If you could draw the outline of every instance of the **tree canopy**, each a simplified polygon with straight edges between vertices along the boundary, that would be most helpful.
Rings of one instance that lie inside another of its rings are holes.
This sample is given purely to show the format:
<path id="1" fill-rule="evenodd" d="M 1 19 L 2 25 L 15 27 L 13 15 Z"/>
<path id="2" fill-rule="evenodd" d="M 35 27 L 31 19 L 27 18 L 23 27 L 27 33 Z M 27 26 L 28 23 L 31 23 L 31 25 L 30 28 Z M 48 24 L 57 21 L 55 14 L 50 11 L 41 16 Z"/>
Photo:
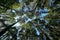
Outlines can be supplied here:
<path id="1" fill-rule="evenodd" d="M 0 0 L 0 40 L 60 40 L 60 0 Z"/>

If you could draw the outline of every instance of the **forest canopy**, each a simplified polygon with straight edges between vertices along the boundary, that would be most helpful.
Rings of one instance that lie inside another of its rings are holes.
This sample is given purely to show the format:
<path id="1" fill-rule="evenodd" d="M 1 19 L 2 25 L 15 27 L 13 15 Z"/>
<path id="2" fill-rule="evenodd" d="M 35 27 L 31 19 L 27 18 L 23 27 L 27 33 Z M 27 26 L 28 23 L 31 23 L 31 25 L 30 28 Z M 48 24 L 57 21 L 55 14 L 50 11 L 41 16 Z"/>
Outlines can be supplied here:
<path id="1" fill-rule="evenodd" d="M 0 40 L 60 40 L 60 0 L 0 0 Z"/>

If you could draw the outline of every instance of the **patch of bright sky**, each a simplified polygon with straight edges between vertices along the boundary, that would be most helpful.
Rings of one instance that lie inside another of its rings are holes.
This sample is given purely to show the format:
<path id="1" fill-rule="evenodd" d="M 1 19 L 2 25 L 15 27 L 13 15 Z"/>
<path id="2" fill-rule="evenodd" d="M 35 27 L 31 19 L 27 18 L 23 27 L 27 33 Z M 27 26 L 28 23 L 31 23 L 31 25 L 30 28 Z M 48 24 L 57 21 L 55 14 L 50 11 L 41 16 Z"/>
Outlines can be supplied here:
<path id="1" fill-rule="evenodd" d="M 22 18 L 24 18 L 26 15 L 27 14 L 23 14 Z"/>
<path id="2" fill-rule="evenodd" d="M 35 27 L 36 33 L 39 37 L 40 34 L 40 31 L 36 30 L 38 29 L 36 28 Z"/>
<path id="3" fill-rule="evenodd" d="M 16 27 L 20 26 L 20 23 L 17 23 L 13 26 L 18 26 Z"/>
<path id="4" fill-rule="evenodd" d="M 43 17 L 47 15 L 47 13 L 41 13 L 41 16 L 39 17 Z"/>
<path id="5" fill-rule="evenodd" d="M 36 18 L 35 14 L 33 18 L 32 16 L 32 20 L 36 19 Z"/>
<path id="6" fill-rule="evenodd" d="M 44 10 L 40 9 L 39 12 L 41 12 L 40 19 L 43 20 L 45 19 L 41 17 L 45 17 L 47 15 L 48 9 L 46 8 L 42 9 Z"/>
<path id="7" fill-rule="evenodd" d="M 32 19 L 28 18 L 28 20 L 24 23 L 29 23 L 27 22 L 32 21 Z"/>
<path id="8" fill-rule="evenodd" d="M 48 9 L 47 8 L 41 9 L 40 7 L 39 12 L 43 13 L 47 13 L 48 11 Z"/>
<path id="9" fill-rule="evenodd" d="M 29 9 L 26 7 L 24 7 L 23 11 L 24 9 L 24 12 L 27 12 Z"/>
<path id="10" fill-rule="evenodd" d="M 15 13 L 17 11 L 13 10 L 11 11 Z"/>
<path id="11" fill-rule="evenodd" d="M 19 0 L 20 4 L 23 0 Z"/>
<path id="12" fill-rule="evenodd" d="M 16 27 L 16 29 L 20 29 L 23 24 L 22 24 L 18 22 L 19 23 L 17 23 L 12 27 Z"/>
<path id="13" fill-rule="evenodd" d="M 13 14 L 14 12 L 16 16 L 16 11 L 14 10 L 12 10 Z"/>
<path id="14" fill-rule="evenodd" d="M 16 22 L 17 22 L 20 17 L 21 16 L 16 15 L 18 16 L 14 17 Z"/>

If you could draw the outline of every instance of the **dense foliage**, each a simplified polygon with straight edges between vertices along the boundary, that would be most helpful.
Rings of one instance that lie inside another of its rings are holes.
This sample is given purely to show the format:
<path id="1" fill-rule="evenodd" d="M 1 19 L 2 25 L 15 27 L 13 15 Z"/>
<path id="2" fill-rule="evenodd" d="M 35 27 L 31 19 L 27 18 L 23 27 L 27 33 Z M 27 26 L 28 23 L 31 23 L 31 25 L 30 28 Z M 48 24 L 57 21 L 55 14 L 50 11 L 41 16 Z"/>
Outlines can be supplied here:
<path id="1" fill-rule="evenodd" d="M 60 40 L 60 0 L 0 0 L 0 40 Z"/>

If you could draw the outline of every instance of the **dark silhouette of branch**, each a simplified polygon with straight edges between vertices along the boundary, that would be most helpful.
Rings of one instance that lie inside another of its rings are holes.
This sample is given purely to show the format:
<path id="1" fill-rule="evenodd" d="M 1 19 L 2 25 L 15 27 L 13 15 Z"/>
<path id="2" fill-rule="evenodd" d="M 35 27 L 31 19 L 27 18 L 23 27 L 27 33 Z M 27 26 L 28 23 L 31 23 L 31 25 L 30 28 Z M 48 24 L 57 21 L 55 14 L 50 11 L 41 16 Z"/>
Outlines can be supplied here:
<path id="1" fill-rule="evenodd" d="M 43 30 L 42 29 L 41 27 L 38 28 L 41 30 L 42 34 L 44 34 L 47 38 L 47 40 L 53 40 L 53 38 L 48 34 L 50 33 Z M 39 25 L 38 24 L 38 26 L 39 26 Z"/>
<path id="2" fill-rule="evenodd" d="M 11 9 L 11 8 L 6 6 L 2 4 L 0 4 L 0 6 L 1 6 L 7 9 Z"/>
<path id="3" fill-rule="evenodd" d="M 19 20 L 18 21 L 8 26 L 3 30 L 0 32 L 0 37 L 7 31 L 11 28 L 12 28 L 12 26 L 16 24 Z"/>

